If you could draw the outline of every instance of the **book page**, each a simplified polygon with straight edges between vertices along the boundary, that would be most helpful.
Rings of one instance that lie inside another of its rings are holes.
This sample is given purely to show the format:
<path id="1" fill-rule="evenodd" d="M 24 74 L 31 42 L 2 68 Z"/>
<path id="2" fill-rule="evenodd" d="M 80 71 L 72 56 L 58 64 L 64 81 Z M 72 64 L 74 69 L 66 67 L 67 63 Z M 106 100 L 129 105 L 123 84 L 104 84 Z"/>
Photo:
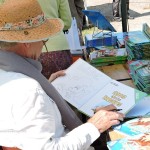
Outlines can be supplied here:
<path id="1" fill-rule="evenodd" d="M 66 71 L 66 75 L 58 78 L 52 82 L 53 85 L 58 91 L 62 96 L 64 99 L 77 108 L 79 108 L 83 105 L 88 102 L 88 100 L 104 87 L 105 85 L 109 83 L 112 79 L 89 64 L 83 60 L 81 59 L 79 59 L 69 67 Z"/>
<path id="2" fill-rule="evenodd" d="M 115 132 L 117 131 L 121 133 L 125 134 L 129 136 L 132 136 L 144 133 L 149 133 L 150 131 L 150 117 L 146 118 L 138 118 L 132 119 L 121 124 L 114 127 L 113 130 L 115 130 Z"/>
<path id="3" fill-rule="evenodd" d="M 125 114 L 135 106 L 137 102 L 138 102 L 143 99 L 142 98 L 146 96 L 146 93 L 144 93 L 128 86 L 121 83 L 117 81 L 113 80 L 111 80 L 111 82 L 107 84 L 107 85 L 91 98 L 89 102 L 84 105 L 84 106 L 80 108 L 80 110 L 89 116 L 91 116 L 94 114 L 93 109 L 95 109 L 97 107 L 101 107 L 106 106 L 110 104 L 112 104 L 118 108 L 123 110 L 119 111 Z"/>
<path id="4" fill-rule="evenodd" d="M 150 115 L 150 106 L 149 108 L 150 104 L 150 96 L 146 96 L 148 97 L 145 97 L 143 101 L 141 101 L 132 109 L 130 109 L 132 110 L 128 112 L 126 116 L 126 117 L 135 116 L 139 116 Z"/>
<path id="5" fill-rule="evenodd" d="M 130 43 L 131 45 L 138 44 L 142 44 L 150 42 L 150 38 L 149 40 L 146 35 L 141 31 L 130 31 L 132 32 L 128 32 L 126 35 L 127 42 L 128 41 L 132 43 Z"/>
<path id="6" fill-rule="evenodd" d="M 107 142 L 107 146 L 109 150 L 150 150 L 150 133 L 143 133 L 145 134 L 140 134 L 135 136 L 127 137 L 119 140 Z"/>

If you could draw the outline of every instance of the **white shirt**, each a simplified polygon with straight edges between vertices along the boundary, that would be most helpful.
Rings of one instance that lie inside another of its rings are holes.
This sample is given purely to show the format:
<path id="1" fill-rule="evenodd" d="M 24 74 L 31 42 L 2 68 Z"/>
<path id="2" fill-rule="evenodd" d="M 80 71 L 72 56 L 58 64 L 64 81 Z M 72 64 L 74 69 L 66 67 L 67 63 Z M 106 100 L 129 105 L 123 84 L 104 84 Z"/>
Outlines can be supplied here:
<path id="1" fill-rule="evenodd" d="M 0 145 L 10 147 L 17 147 L 24 150 L 87 150 L 91 143 L 99 137 L 100 133 L 94 125 L 90 123 L 86 123 L 80 126 L 68 133 L 66 133 L 61 121 L 61 115 L 55 103 L 43 90 L 39 83 L 35 80 L 29 77 L 19 73 L 11 72 L 6 72 L 0 69 Z"/>

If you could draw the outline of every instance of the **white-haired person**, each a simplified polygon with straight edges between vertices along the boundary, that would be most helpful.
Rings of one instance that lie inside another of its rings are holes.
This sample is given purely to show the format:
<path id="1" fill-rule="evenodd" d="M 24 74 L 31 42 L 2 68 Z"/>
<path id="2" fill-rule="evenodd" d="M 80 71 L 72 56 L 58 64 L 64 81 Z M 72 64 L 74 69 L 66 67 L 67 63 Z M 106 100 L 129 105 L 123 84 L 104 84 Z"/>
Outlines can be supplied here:
<path id="1" fill-rule="evenodd" d="M 63 29 L 63 25 L 60 19 L 46 19 L 37 0 L 7 0 L 1 2 L 0 7 L 0 145 L 3 147 L 13 147 L 24 150 L 87 150 L 94 141 L 105 131 L 113 125 L 119 124 L 120 120 L 123 120 L 124 115 L 118 112 L 110 111 L 116 108 L 112 105 L 109 105 L 98 111 L 85 123 L 83 124 L 51 84 L 41 73 L 42 66 L 38 60 L 42 50 L 42 48 L 48 38 L 53 37 Z"/>

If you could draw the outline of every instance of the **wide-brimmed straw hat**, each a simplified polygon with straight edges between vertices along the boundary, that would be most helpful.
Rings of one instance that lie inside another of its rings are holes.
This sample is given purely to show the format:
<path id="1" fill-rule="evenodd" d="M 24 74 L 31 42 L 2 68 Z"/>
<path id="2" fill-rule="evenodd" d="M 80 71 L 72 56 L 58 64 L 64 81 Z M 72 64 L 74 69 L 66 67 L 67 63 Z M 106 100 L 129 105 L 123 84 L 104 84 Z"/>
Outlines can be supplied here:
<path id="1" fill-rule="evenodd" d="M 63 24 L 61 20 L 57 18 L 58 19 L 47 19 L 45 18 L 43 13 L 39 4 L 36 0 L 4 0 L 4 1 L 0 6 L 0 41 L 13 42 L 32 42 L 44 40 L 57 34 L 63 29 Z"/>

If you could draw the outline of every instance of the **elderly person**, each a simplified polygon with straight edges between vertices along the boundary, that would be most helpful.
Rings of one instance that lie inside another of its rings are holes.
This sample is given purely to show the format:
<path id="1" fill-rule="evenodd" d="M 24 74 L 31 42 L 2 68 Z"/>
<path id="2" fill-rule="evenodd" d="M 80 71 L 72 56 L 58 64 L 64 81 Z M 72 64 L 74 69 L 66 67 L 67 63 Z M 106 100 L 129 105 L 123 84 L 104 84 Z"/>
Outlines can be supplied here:
<path id="1" fill-rule="evenodd" d="M 82 123 L 59 94 L 46 78 L 41 73 L 41 65 L 38 59 L 41 53 L 43 45 L 44 45 L 47 39 L 52 37 L 61 31 L 63 28 L 62 22 L 58 19 L 46 19 L 43 14 L 39 4 L 36 0 L 6 0 L 0 6 L 0 145 L 4 147 L 16 147 L 25 150 L 77 150 L 85 150 L 89 148 L 92 143 L 100 136 L 100 134 L 112 126 L 117 124 L 125 117 L 121 113 L 110 111 L 116 107 L 110 105 L 98 111 L 84 124 Z"/>

